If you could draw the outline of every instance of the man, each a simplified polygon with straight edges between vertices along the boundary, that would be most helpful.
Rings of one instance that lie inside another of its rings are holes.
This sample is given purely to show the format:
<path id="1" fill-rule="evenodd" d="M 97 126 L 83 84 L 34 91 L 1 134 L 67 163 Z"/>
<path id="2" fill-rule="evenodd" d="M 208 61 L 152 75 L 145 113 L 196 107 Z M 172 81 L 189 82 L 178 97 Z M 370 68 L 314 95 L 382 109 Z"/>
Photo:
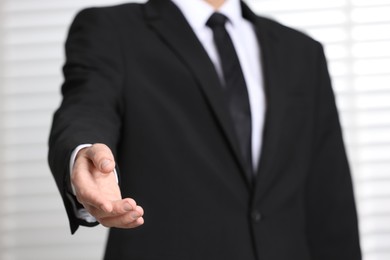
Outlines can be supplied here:
<path id="1" fill-rule="evenodd" d="M 151 0 L 145 4 L 127 4 L 112 7 L 88 9 L 81 12 L 72 24 L 66 46 L 67 60 L 64 69 L 63 101 L 54 118 L 50 141 L 49 162 L 66 207 L 73 233 L 81 225 L 93 226 L 99 223 L 111 228 L 104 259 L 174 259 L 319 260 L 361 260 L 355 207 L 350 175 L 329 77 L 321 45 L 308 37 L 273 21 L 255 15 L 245 4 L 235 0 Z"/>

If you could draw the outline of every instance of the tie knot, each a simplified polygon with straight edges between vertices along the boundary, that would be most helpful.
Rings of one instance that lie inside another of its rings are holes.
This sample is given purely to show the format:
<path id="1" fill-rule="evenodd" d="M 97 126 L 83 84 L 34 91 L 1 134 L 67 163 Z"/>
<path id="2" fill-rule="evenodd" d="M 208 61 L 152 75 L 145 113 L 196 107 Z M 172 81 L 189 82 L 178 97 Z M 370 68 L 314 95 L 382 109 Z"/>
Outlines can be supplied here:
<path id="1" fill-rule="evenodd" d="M 220 13 L 216 12 L 211 15 L 206 24 L 206 25 L 212 29 L 218 27 L 224 27 L 226 22 L 229 19 L 224 15 Z"/>

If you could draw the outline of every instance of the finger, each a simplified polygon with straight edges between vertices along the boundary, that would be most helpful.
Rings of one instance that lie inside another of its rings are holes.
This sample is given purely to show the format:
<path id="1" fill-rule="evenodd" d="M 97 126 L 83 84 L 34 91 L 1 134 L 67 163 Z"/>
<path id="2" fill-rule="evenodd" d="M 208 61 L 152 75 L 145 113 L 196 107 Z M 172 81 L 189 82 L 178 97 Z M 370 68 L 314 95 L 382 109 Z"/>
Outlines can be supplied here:
<path id="1" fill-rule="evenodd" d="M 93 163 L 98 170 L 104 173 L 109 173 L 113 171 L 115 167 L 115 161 L 112 152 L 109 147 L 103 144 L 94 144 L 86 150 L 86 155 Z"/>
<path id="2" fill-rule="evenodd" d="M 88 212 L 96 218 L 103 218 L 119 216 L 128 213 L 137 213 L 140 217 L 141 215 L 142 217 L 143 213 L 142 207 L 140 210 L 140 207 L 136 205 L 136 202 L 132 199 L 127 198 L 122 200 L 111 202 L 110 201 L 111 205 L 110 211 L 107 211 L 108 207 L 104 205 L 99 206 L 101 207 L 96 207 L 92 205 L 85 205 L 86 208 Z"/>
<path id="3" fill-rule="evenodd" d="M 139 226 L 143 224 L 145 219 L 141 216 L 130 213 L 127 213 L 119 216 L 105 218 L 101 219 L 97 219 L 102 225 L 106 227 L 127 228 L 134 228 Z"/>
<path id="4" fill-rule="evenodd" d="M 94 190 L 80 189 L 82 190 L 76 190 L 76 197 L 77 199 L 87 210 L 89 212 L 94 216 L 99 212 L 101 212 L 100 215 L 106 214 L 106 215 L 110 214 L 113 210 L 113 205 L 111 201 L 107 199 L 98 192 Z"/>

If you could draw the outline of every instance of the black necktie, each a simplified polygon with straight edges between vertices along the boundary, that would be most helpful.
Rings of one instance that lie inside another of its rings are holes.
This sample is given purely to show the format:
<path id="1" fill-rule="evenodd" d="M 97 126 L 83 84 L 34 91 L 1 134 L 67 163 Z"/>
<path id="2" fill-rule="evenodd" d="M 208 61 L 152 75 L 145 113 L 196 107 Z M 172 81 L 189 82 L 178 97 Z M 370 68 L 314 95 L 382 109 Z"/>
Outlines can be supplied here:
<path id="1" fill-rule="evenodd" d="M 232 41 L 225 27 L 227 17 L 220 13 L 214 13 L 208 20 L 206 25 L 212 29 L 215 43 L 219 54 L 224 78 L 224 89 L 231 116 L 233 121 L 240 146 L 241 152 L 246 166 L 250 171 L 252 170 L 251 149 L 251 115 L 248 94 L 246 85 L 242 70 L 240 65 L 239 60 Z"/>

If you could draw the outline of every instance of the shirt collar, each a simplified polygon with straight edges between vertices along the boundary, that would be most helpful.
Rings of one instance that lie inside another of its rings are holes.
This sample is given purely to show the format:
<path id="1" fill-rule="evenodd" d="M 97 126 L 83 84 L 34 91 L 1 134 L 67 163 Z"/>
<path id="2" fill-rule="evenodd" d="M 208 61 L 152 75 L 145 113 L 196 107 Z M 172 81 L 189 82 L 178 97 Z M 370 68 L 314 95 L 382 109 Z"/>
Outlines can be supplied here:
<path id="1" fill-rule="evenodd" d="M 215 11 L 213 7 L 203 0 L 170 0 L 177 5 L 184 15 L 191 26 L 196 30 L 204 28 L 208 19 Z M 232 24 L 233 26 L 237 24 L 238 25 L 243 18 L 242 15 L 240 0 L 226 0 L 225 2 L 218 11 L 226 16 Z"/>

